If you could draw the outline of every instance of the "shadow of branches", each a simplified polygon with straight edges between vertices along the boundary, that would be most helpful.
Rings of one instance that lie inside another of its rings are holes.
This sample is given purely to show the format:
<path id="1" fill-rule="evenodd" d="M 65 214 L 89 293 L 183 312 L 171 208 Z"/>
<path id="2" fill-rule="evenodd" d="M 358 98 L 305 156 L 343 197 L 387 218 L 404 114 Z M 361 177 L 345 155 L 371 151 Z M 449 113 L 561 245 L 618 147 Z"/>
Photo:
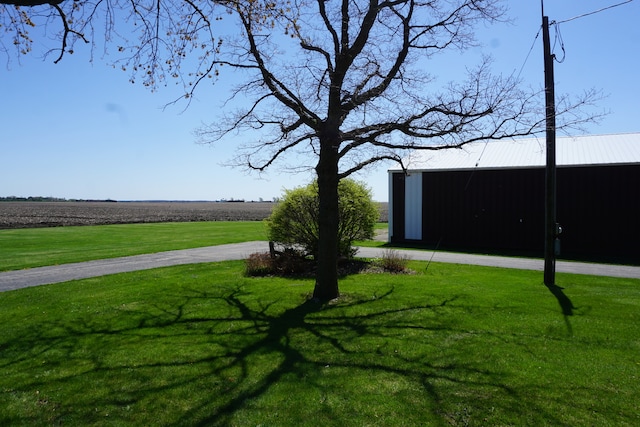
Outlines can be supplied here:
<path id="1" fill-rule="evenodd" d="M 335 303 L 325 305 L 303 299 L 291 308 L 276 298 L 268 302 L 258 298 L 244 286 L 209 290 L 182 288 L 171 299 L 172 303 L 129 303 L 100 314 L 87 313 L 42 325 L 2 344 L 3 356 L 0 369 L 24 373 L 13 378 L 11 385 L 2 384 L 3 393 L 11 399 L 33 399 L 34 412 L 1 421 L 17 424 L 40 423 L 44 411 L 50 424 L 95 425 L 107 422 L 165 425 L 244 425 L 243 417 L 260 412 L 270 424 L 339 424 L 341 418 L 350 413 L 355 417 L 373 417 L 376 403 L 393 398 L 397 411 L 406 412 L 406 425 L 419 424 L 426 418 L 454 425 L 464 425 L 469 410 L 465 402 L 479 397 L 470 394 L 502 397 L 502 410 L 517 411 L 528 405 L 531 412 L 546 412 L 533 401 L 527 403 L 522 391 L 503 384 L 505 373 L 476 362 L 466 354 L 474 351 L 475 334 L 457 326 L 453 316 L 441 314 L 456 309 L 457 297 L 421 302 L 389 304 L 395 294 L 392 286 L 374 297 L 347 296 Z M 385 424 L 384 413 L 371 419 L 371 424 Z M 546 413 L 545 420 L 555 420 L 553 413 Z"/>

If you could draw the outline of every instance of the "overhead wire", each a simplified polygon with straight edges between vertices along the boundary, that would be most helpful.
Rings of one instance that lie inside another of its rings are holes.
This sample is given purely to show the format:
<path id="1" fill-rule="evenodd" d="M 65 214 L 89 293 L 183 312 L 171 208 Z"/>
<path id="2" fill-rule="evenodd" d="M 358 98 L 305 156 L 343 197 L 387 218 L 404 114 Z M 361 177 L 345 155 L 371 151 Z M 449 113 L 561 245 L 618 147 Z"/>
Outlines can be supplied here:
<path id="1" fill-rule="evenodd" d="M 519 79 L 522 72 L 535 46 L 535 44 L 539 36 L 542 29 L 542 27 L 541 26 L 535 36 L 531 46 L 521 67 L 516 78 L 517 81 Z"/>
<path id="2" fill-rule="evenodd" d="M 553 21 L 549 24 L 554 26 L 555 30 L 555 37 L 553 49 L 554 51 L 557 43 L 562 51 L 562 57 L 560 60 L 554 53 L 553 57 L 556 62 L 560 63 L 564 62 L 566 56 L 566 52 L 560 29 L 560 24 L 568 22 L 599 13 L 613 8 L 627 4 L 634 0 L 626 0 L 626 1 L 607 6 L 599 9 L 572 17 L 564 20 L 557 21 Z M 542 2 L 543 8 L 544 6 Z"/>
<path id="3" fill-rule="evenodd" d="M 574 20 L 595 14 L 602 12 L 606 10 L 620 6 L 631 2 L 634 0 L 629 0 L 622 2 L 608 6 L 605 7 L 594 11 L 582 14 L 568 19 L 560 21 L 557 21 L 557 24 L 568 22 Z"/>
<path id="4" fill-rule="evenodd" d="M 566 52 L 563 39 L 560 30 L 560 26 L 558 22 L 553 22 L 549 25 L 553 25 L 555 29 L 555 35 L 554 44 L 551 52 L 555 51 L 556 44 L 558 43 L 562 52 L 562 58 L 559 60 L 555 54 L 552 55 L 554 60 L 559 63 L 563 63 L 566 57 Z"/>

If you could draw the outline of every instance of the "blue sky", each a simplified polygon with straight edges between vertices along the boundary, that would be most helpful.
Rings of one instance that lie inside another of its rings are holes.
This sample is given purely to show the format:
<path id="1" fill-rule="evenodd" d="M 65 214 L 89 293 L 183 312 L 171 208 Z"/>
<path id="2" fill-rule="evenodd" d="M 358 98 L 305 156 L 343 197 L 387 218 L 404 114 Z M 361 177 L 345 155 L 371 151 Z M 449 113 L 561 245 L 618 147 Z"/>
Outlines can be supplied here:
<path id="1" fill-rule="evenodd" d="M 306 184 L 313 177 L 308 174 L 286 174 L 273 170 L 261 176 L 248 174 L 243 170 L 222 166 L 233 157 L 235 144 L 198 145 L 192 131 L 220 116 L 227 81 L 223 80 L 216 86 L 202 87 L 187 110 L 182 103 L 162 108 L 178 95 L 173 87 L 161 88 L 154 94 L 142 86 L 129 84 L 127 74 L 109 67 L 99 56 L 91 64 L 83 47 L 77 46 L 75 55 L 68 55 L 57 65 L 36 55 L 20 58 L 20 64 L 13 58 L 8 66 L 0 68 L 0 122 L 2 129 L 0 136 L 0 196 L 50 196 L 66 198 L 133 200 L 217 200 L 222 199 L 269 200 L 282 194 L 282 190 Z M 598 108 L 611 111 L 599 124 L 589 125 L 585 133 L 596 134 L 640 132 L 640 25 L 640 2 L 634 2 L 559 24 L 566 54 L 564 62 L 555 64 L 556 93 L 579 94 L 592 87 L 607 95 Z M 517 73 L 523 66 L 521 76 L 526 84 L 540 89 L 543 85 L 542 36 L 538 37 L 528 58 L 530 50 L 541 23 L 540 0 L 513 0 L 508 2 L 513 23 L 478 29 L 478 39 L 483 45 L 445 62 L 437 62 L 432 74 L 446 78 L 454 67 L 458 69 L 476 64 L 480 54 L 488 53 L 494 57 L 494 71 L 506 74 Z M 546 0 L 545 13 L 551 21 L 562 21 L 616 4 L 622 0 Z M 375 200 L 387 201 L 387 170 L 391 165 L 385 164 L 354 177 L 371 186 Z M 562 54 L 556 44 L 555 53 Z"/>

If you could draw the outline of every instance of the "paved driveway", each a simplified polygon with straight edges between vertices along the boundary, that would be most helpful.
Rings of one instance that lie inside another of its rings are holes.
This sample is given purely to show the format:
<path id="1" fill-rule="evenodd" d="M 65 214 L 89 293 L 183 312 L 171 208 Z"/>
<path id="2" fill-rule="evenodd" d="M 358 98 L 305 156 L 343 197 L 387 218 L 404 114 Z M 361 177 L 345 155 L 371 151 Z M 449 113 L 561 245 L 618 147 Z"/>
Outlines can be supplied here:
<path id="1" fill-rule="evenodd" d="M 51 266 L 4 272 L 0 273 L 0 291 L 6 291 L 29 287 L 118 273 L 142 270 L 168 266 L 242 259 L 255 252 L 264 252 L 268 250 L 268 242 L 254 241 L 242 243 L 164 252 L 142 255 Z M 412 250 L 400 250 L 399 253 L 408 255 L 411 259 L 450 263 L 477 265 L 543 271 L 543 260 L 533 259 L 491 256 Z M 570 273 L 619 277 L 640 278 L 640 267 L 594 264 L 558 261 L 556 265 L 556 271 Z M 361 247 L 358 252 L 358 256 L 371 258 L 380 257 L 386 249 Z"/>

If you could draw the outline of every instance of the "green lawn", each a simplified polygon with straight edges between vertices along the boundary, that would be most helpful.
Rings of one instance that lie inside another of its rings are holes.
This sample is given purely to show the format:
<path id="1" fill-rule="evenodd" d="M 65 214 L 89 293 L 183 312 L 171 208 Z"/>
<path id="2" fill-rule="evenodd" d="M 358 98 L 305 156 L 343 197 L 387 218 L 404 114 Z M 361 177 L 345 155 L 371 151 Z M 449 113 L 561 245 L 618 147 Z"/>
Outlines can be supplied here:
<path id="1" fill-rule="evenodd" d="M 127 224 L 96 226 L 82 226 L 0 230 L 0 271 L 4 271 L 35 267 L 151 253 L 257 240 L 268 240 L 266 225 L 260 221 L 233 221 L 227 222 L 148 223 L 144 224 Z M 356 242 L 360 245 L 381 246 L 385 242 Z M 375 229 L 386 229 L 388 224 L 378 223 Z"/>
<path id="2" fill-rule="evenodd" d="M 412 262 L 413 275 L 360 274 L 341 280 L 342 299 L 326 306 L 307 301 L 313 279 L 244 278 L 242 261 L 155 269 L 0 293 L 0 425 L 22 426 L 45 425 L 91 426 L 95 425 L 346 426 L 488 426 L 636 426 L 640 424 L 640 280 L 557 274 L 558 289 L 553 293 L 541 284 L 540 272 L 441 264 Z"/>
<path id="3" fill-rule="evenodd" d="M 59 264 L 158 252 L 256 240 L 268 240 L 265 224 L 259 220 L 254 222 L 208 222 L 162 223 L 112 225 L 0 230 L 0 271 Z"/>

